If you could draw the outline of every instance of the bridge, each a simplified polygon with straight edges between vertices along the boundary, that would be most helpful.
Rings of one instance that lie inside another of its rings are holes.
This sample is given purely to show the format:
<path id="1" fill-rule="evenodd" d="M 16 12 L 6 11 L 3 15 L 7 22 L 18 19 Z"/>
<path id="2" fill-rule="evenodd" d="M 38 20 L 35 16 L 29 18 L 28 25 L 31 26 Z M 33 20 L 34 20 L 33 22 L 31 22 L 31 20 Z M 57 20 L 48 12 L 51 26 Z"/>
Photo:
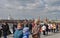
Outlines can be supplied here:
<path id="1" fill-rule="evenodd" d="M 0 20 L 0 23 L 4 23 L 5 22 L 10 23 L 14 23 L 23 22 L 25 20 Z"/>

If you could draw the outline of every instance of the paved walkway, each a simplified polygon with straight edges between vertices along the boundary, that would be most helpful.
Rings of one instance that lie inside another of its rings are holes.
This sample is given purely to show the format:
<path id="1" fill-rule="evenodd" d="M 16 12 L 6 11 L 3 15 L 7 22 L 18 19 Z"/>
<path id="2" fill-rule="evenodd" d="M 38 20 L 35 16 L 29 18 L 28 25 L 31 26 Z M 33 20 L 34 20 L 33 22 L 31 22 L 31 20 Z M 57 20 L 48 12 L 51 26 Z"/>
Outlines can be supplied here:
<path id="1" fill-rule="evenodd" d="M 45 35 L 45 36 L 41 34 L 41 38 L 60 38 L 60 32 L 56 33 L 51 33 L 50 31 L 49 35 Z M 13 33 L 12 35 L 8 35 L 8 38 L 13 38 Z M 32 38 L 31 35 L 30 38 Z M 2 36 L 2 38 L 3 38 L 3 37 Z"/>
<path id="2" fill-rule="evenodd" d="M 60 32 L 56 33 L 49 33 L 49 35 L 43 36 L 45 35 L 41 35 L 41 38 L 60 38 Z"/>

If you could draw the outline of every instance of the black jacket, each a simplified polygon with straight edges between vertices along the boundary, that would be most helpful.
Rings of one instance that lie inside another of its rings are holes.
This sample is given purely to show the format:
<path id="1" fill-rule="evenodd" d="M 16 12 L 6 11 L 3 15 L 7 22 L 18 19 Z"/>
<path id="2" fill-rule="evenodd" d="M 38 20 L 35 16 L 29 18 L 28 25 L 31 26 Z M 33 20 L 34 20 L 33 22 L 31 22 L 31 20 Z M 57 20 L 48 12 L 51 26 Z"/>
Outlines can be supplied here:
<path id="1" fill-rule="evenodd" d="M 3 25 L 2 23 L 2 28 L 3 32 L 7 32 L 9 28 L 8 25 Z"/>

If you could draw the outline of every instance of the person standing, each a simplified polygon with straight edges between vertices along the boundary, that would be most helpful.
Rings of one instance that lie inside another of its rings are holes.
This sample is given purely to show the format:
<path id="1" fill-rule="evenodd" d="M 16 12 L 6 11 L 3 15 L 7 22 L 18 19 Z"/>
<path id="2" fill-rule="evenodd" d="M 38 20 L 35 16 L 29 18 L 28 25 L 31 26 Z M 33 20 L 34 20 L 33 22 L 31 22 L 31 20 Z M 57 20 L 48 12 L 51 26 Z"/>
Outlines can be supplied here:
<path id="1" fill-rule="evenodd" d="M 5 22 L 5 23 L 7 27 L 7 35 L 10 35 L 11 33 L 9 26 L 7 22 Z"/>
<path id="2" fill-rule="evenodd" d="M 56 30 L 56 25 L 57 24 L 53 23 L 53 31 L 55 34 Z"/>
<path id="3" fill-rule="evenodd" d="M 14 38 L 23 38 L 23 28 L 21 23 L 18 23 L 16 31 L 14 33 Z"/>
<path id="4" fill-rule="evenodd" d="M 35 22 L 35 24 L 33 28 L 32 29 L 32 37 L 35 38 L 39 38 L 39 34 L 40 30 L 39 32 L 39 27 L 37 23 L 37 20 L 35 20 L 34 24 Z"/>
<path id="5" fill-rule="evenodd" d="M 53 24 L 51 24 L 51 32 L 53 32 Z"/>
<path id="6" fill-rule="evenodd" d="M 51 29 L 51 24 L 48 24 L 48 28 L 50 33 L 51 31 L 52 27 Z"/>
<path id="7" fill-rule="evenodd" d="M 4 24 L 3 22 L 2 26 L 3 34 L 4 38 L 7 38 L 8 27 L 5 22 Z"/>
<path id="8" fill-rule="evenodd" d="M 16 23 L 14 23 L 13 26 L 13 35 L 17 27 Z"/>
<path id="9" fill-rule="evenodd" d="M 30 33 L 29 28 L 28 26 L 27 26 L 23 28 L 23 38 L 29 38 Z"/>
<path id="10" fill-rule="evenodd" d="M 59 28 L 58 24 L 56 24 L 56 32 L 60 31 L 59 30 L 58 28 Z"/>
<path id="11" fill-rule="evenodd" d="M 30 33 L 31 35 L 32 33 L 32 23 L 30 22 L 29 21 L 28 25 Z"/>
<path id="12" fill-rule="evenodd" d="M 44 24 L 46 27 L 46 31 L 48 36 L 48 30 L 49 32 L 48 25 L 49 24 Z"/>
<path id="13" fill-rule="evenodd" d="M 44 24 L 42 27 L 43 35 L 46 35 L 45 30 L 46 32 L 46 26 Z"/>

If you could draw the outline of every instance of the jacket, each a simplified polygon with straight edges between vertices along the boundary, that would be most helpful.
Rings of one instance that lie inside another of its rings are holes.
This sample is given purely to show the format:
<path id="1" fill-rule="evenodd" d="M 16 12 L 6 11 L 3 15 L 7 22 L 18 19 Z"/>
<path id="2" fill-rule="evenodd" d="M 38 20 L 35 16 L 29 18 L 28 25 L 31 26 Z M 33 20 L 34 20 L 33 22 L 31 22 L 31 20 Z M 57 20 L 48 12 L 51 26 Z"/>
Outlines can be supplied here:
<path id="1" fill-rule="evenodd" d="M 42 26 L 42 30 L 45 31 L 46 30 L 46 26 Z"/>
<path id="2" fill-rule="evenodd" d="M 22 38 L 23 36 L 23 29 L 17 29 L 14 34 L 14 38 Z"/>
<path id="3" fill-rule="evenodd" d="M 24 27 L 23 32 L 23 38 L 29 38 L 29 33 L 30 35 L 29 28 L 28 27 Z"/>

